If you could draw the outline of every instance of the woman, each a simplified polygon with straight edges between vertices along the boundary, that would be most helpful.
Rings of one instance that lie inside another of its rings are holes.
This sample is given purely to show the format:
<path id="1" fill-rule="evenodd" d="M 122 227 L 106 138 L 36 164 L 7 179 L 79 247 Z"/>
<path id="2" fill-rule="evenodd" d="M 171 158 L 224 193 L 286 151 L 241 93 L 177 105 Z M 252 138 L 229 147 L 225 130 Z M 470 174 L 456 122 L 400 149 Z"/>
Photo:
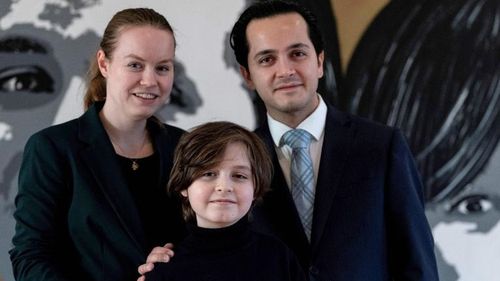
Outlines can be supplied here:
<path id="1" fill-rule="evenodd" d="M 23 161 L 19 176 L 19 192 L 16 199 L 16 231 L 10 253 L 16 280 L 134 280 L 138 277 L 134 269 L 143 262 L 154 245 L 177 241 L 185 234 L 179 203 L 167 197 L 164 190 L 172 163 L 173 152 L 183 130 L 163 124 L 152 115 L 168 100 L 173 86 L 175 42 L 172 28 L 165 18 L 152 9 L 124 9 L 114 15 L 106 28 L 95 60 L 90 68 L 88 88 L 84 100 L 86 111 L 80 118 L 42 130 L 31 137 L 26 144 Z"/>

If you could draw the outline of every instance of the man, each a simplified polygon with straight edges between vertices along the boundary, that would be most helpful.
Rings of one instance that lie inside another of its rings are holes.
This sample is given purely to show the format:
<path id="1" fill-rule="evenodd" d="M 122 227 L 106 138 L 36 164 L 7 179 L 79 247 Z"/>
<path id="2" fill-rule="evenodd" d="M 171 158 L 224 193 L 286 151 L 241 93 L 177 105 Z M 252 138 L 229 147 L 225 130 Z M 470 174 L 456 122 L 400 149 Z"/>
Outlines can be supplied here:
<path id="1" fill-rule="evenodd" d="M 295 252 L 311 280 L 355 281 L 360 280 L 438 280 L 432 236 L 424 213 L 422 187 L 412 156 L 400 131 L 340 112 L 325 103 L 316 92 L 319 78 L 323 76 L 323 44 L 314 17 L 299 6 L 284 2 L 257 2 L 244 11 L 234 26 L 231 35 L 231 43 L 243 77 L 250 88 L 256 90 L 266 107 L 268 120 L 266 125 L 256 131 L 267 144 L 272 154 L 275 167 L 272 189 L 254 209 L 253 213 L 255 229 L 279 237 Z M 305 180 L 294 174 L 299 164 L 295 157 L 299 153 L 284 143 L 288 130 L 301 129 L 312 141 L 307 151 L 311 155 L 307 166 L 313 167 L 312 179 Z M 150 255 L 152 261 L 169 258 L 157 251 Z M 308 185 L 310 180 L 313 188 L 297 187 Z M 150 265 L 139 269 L 143 273 Z"/>

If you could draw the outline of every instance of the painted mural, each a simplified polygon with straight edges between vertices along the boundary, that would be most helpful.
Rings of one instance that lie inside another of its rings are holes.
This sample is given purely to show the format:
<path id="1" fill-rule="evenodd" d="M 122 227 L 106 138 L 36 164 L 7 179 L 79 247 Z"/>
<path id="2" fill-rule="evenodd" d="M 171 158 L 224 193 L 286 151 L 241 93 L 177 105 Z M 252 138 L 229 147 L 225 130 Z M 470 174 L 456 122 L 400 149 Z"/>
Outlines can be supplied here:
<path id="1" fill-rule="evenodd" d="M 308 6 L 318 15 L 327 43 L 327 77 L 336 77 L 335 82 L 323 81 L 322 90 L 337 107 L 364 117 L 401 128 L 407 137 L 416 159 L 424 184 L 426 200 L 426 212 L 434 234 L 440 277 L 444 281 L 500 280 L 500 185 L 500 61 L 500 4 L 497 0 L 383 1 L 361 1 L 327 0 L 323 1 L 298 1 Z M 353 44 L 348 56 L 340 56 L 346 49 L 342 39 L 350 41 L 342 32 L 355 32 L 353 18 L 361 22 L 367 7 L 373 10 L 376 3 L 379 10 L 361 31 L 357 43 Z"/>
<path id="2" fill-rule="evenodd" d="M 497 0 L 377 1 L 379 6 L 366 23 L 347 57 L 342 26 L 350 26 L 349 17 L 339 17 L 337 13 L 349 1 L 333 0 L 315 1 L 297 0 L 308 7 L 317 15 L 327 43 L 325 73 L 319 90 L 325 99 L 340 108 L 403 129 L 414 152 L 426 187 L 427 213 L 435 238 L 441 281 L 498 281 L 500 258 L 500 86 L 500 5 Z M 214 120 L 229 120 L 254 129 L 263 119 L 264 110 L 258 97 L 245 89 L 227 42 L 228 33 L 239 13 L 251 0 L 187 1 L 35 0 L 2 0 L 0 7 L 0 281 L 13 281 L 8 253 L 14 231 L 13 210 L 18 170 L 25 142 L 30 135 L 43 128 L 79 116 L 83 109 L 81 101 L 86 70 L 107 20 L 117 11 L 127 7 L 148 6 L 165 14 L 175 28 L 177 42 L 176 75 L 172 101 L 159 113 L 166 122 L 187 129 L 202 122 Z"/>

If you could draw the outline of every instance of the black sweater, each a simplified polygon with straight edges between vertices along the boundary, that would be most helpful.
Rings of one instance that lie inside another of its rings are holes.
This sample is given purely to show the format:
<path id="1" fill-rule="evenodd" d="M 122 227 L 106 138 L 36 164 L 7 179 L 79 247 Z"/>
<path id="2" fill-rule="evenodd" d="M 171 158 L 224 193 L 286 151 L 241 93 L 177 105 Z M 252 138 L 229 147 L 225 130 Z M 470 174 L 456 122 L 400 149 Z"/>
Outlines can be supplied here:
<path id="1" fill-rule="evenodd" d="M 244 217 L 234 225 L 219 229 L 208 229 L 191 226 L 189 235 L 175 250 L 175 255 L 169 263 L 156 263 L 154 270 L 146 275 L 146 281 L 159 281 L 163 280 L 174 281 L 178 280 L 189 281 L 284 281 L 292 280 L 297 281 L 306 280 L 303 272 L 294 254 L 280 241 L 270 236 L 254 232 L 248 228 L 248 219 Z"/>

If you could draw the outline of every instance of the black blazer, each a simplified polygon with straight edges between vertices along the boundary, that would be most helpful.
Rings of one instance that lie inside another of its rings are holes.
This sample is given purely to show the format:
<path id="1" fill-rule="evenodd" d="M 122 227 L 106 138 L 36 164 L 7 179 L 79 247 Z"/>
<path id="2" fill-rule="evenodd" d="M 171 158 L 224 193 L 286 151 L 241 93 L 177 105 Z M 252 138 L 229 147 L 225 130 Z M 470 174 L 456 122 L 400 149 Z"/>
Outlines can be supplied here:
<path id="1" fill-rule="evenodd" d="M 311 240 L 309 244 L 302 228 L 296 209 L 279 164 L 272 139 L 267 125 L 256 131 L 266 143 L 271 152 L 275 169 L 271 190 L 264 198 L 263 203 L 253 208 L 254 226 L 257 230 L 277 236 L 289 246 L 296 254 L 312 280 L 331 281 L 424 280 L 438 280 L 432 235 L 425 216 L 423 202 L 422 185 L 410 151 L 400 131 L 337 111 L 332 107 L 328 107 L 320 165 L 316 189 Z"/>
<path id="2" fill-rule="evenodd" d="M 93 106 L 79 118 L 65 123 L 47 128 L 33 135 L 26 144 L 23 161 L 19 176 L 19 190 L 16 200 L 16 231 L 13 241 L 14 248 L 10 252 L 15 280 L 135 280 L 138 276 L 137 267 L 144 262 L 151 249 L 146 248 L 147 243 L 138 212 L 113 148 L 98 116 L 101 105 Z M 174 149 L 183 131 L 169 125 L 162 126 L 149 119 L 148 130 L 153 139 L 154 148 L 160 159 L 159 172 L 160 177 L 159 186 L 146 188 L 166 188 L 169 175 L 171 169 Z M 184 233 L 184 225 L 180 212 L 180 206 L 165 196 L 166 206 L 158 206 L 158 223 L 167 224 L 171 227 L 171 236 L 165 238 L 165 242 L 178 241 Z"/>

